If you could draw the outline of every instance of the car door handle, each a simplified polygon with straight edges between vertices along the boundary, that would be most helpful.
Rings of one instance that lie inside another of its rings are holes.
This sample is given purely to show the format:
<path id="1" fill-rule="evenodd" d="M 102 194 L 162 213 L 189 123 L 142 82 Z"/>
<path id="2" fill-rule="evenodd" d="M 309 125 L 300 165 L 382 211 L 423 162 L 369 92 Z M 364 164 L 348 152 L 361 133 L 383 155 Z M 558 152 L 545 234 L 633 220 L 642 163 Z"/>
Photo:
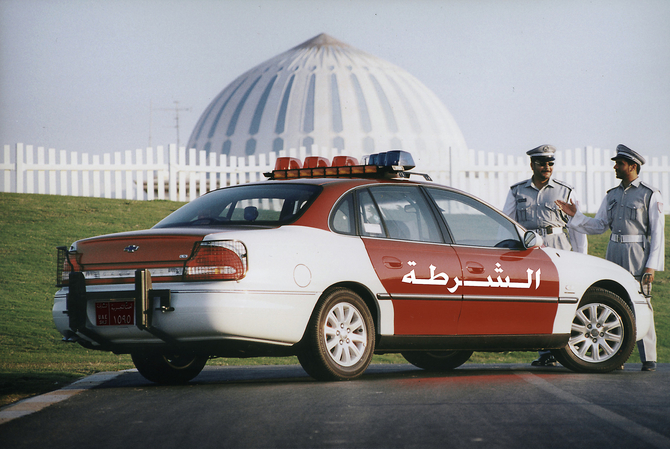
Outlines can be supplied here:
<path id="1" fill-rule="evenodd" d="M 388 256 L 384 256 L 382 259 L 383 264 L 388 268 L 393 269 L 399 269 L 403 266 L 402 262 L 398 259 L 394 257 Z"/>
<path id="2" fill-rule="evenodd" d="M 484 268 L 481 264 L 473 262 L 467 262 L 466 267 L 467 271 L 473 274 L 480 274 L 484 273 Z"/>
<path id="3" fill-rule="evenodd" d="M 514 262 L 523 260 L 525 258 L 522 256 L 506 255 L 502 255 L 501 258 L 502 261 L 510 261 Z"/>

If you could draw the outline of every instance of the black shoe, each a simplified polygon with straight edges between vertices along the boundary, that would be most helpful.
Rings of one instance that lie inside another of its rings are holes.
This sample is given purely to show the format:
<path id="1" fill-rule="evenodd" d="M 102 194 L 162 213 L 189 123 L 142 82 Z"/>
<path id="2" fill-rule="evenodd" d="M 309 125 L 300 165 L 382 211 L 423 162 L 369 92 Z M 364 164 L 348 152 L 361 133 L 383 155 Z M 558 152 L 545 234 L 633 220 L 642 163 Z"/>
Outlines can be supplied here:
<path id="1" fill-rule="evenodd" d="M 549 354 L 542 354 L 538 359 L 534 360 L 531 364 L 533 366 L 542 366 L 555 367 L 557 364 L 557 362 L 553 355 Z"/>
<path id="2" fill-rule="evenodd" d="M 642 371 L 656 371 L 656 362 L 652 361 L 646 361 L 648 362 L 643 362 L 643 364 L 641 370 Z"/>

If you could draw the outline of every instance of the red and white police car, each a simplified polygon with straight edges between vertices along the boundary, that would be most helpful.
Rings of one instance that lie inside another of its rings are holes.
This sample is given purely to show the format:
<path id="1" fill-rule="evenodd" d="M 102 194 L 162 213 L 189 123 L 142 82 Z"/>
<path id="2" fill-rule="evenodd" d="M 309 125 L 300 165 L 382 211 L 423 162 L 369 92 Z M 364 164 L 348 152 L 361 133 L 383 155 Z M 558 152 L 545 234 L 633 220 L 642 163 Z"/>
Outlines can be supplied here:
<path id="1" fill-rule="evenodd" d="M 210 357 L 297 356 L 303 368 L 319 381 L 355 379 L 365 371 L 374 353 L 401 353 L 411 364 L 432 371 L 451 370 L 465 363 L 474 351 L 498 351 L 550 349 L 564 366 L 580 372 L 608 372 L 622 365 L 628 358 L 638 337 L 645 334 L 650 322 L 650 305 L 634 278 L 619 266 L 595 257 L 543 247 L 540 238 L 472 195 L 431 182 L 428 176 L 409 176 L 414 164 L 409 152 L 393 151 L 372 155 L 361 165 L 352 157 L 309 157 L 303 162 L 293 158 L 279 158 L 269 180 L 218 189 L 191 201 L 148 230 L 88 238 L 59 249 L 58 285 L 53 312 L 54 322 L 66 341 L 75 341 L 87 348 L 130 354 L 140 374 L 157 383 L 185 383 L 197 375 Z"/>

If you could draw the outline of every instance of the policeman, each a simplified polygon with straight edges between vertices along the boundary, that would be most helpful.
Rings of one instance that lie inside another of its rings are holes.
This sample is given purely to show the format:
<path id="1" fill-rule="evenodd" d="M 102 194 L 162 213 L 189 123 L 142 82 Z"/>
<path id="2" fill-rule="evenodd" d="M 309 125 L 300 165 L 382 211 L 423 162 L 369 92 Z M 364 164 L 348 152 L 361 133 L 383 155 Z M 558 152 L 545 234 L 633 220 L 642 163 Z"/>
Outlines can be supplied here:
<path id="1" fill-rule="evenodd" d="M 590 234 L 601 234 L 609 228 L 612 232 L 606 253 L 606 258 L 626 269 L 645 285 L 653 282 L 655 271 L 664 271 L 664 226 L 663 203 L 659 190 L 639 180 L 640 167 L 645 164 L 645 158 L 624 145 L 617 145 L 617 155 L 613 158 L 616 177 L 621 180 L 620 185 L 608 191 L 595 217 L 590 219 L 577 210 L 573 204 L 563 201 L 556 201 L 562 210 L 570 216 L 569 228 Z M 648 332 L 637 344 L 643 366 L 641 371 L 656 371 L 656 337 L 652 311 L 652 321 Z"/>
<path id="2" fill-rule="evenodd" d="M 527 152 L 531 159 L 530 165 L 533 173 L 531 178 L 511 186 L 504 206 L 503 212 L 529 230 L 532 230 L 541 235 L 546 245 L 554 248 L 577 251 L 583 253 L 587 253 L 587 239 L 585 234 L 580 232 L 568 231 L 566 227 L 568 217 L 560 209 L 555 202 L 557 200 L 570 201 L 578 204 L 578 200 L 572 187 L 565 183 L 551 178 L 553 170 L 556 149 L 550 145 L 542 145 Z M 532 362 L 532 366 L 556 366 L 556 361 L 549 351 L 540 351 L 538 359 Z"/>

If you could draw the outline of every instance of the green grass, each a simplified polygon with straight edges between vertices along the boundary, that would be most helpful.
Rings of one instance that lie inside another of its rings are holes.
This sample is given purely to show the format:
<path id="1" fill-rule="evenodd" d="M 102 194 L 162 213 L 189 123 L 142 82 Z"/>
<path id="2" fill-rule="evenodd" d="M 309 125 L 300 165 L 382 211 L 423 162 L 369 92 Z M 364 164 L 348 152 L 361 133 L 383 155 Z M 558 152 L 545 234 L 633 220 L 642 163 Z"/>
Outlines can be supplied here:
<path id="1" fill-rule="evenodd" d="M 57 389 L 79 378 L 99 371 L 112 371 L 134 368 L 129 356 L 89 350 L 78 345 L 63 343 L 54 326 L 51 315 L 55 285 L 56 247 L 70 244 L 76 240 L 101 234 L 148 228 L 183 204 L 166 201 L 145 202 L 124 200 L 38 195 L 0 193 L 0 406 L 34 395 Z M 666 303 L 670 295 L 670 275 L 658 272 L 654 286 L 654 299 L 656 326 L 658 337 L 659 362 L 668 362 L 670 358 L 670 306 Z M 470 363 L 526 363 L 535 358 L 537 353 L 527 352 L 507 353 L 474 353 Z M 290 364 L 298 363 L 295 357 L 281 358 L 233 359 L 217 359 L 210 361 L 209 365 Z M 589 236 L 590 254 L 604 257 L 607 240 L 606 236 Z M 377 355 L 372 363 L 401 363 L 405 360 L 398 355 Z M 635 350 L 630 362 L 640 361 Z M 666 216 L 666 235 L 670 221 Z M 666 240 L 666 257 L 669 252 Z"/>

